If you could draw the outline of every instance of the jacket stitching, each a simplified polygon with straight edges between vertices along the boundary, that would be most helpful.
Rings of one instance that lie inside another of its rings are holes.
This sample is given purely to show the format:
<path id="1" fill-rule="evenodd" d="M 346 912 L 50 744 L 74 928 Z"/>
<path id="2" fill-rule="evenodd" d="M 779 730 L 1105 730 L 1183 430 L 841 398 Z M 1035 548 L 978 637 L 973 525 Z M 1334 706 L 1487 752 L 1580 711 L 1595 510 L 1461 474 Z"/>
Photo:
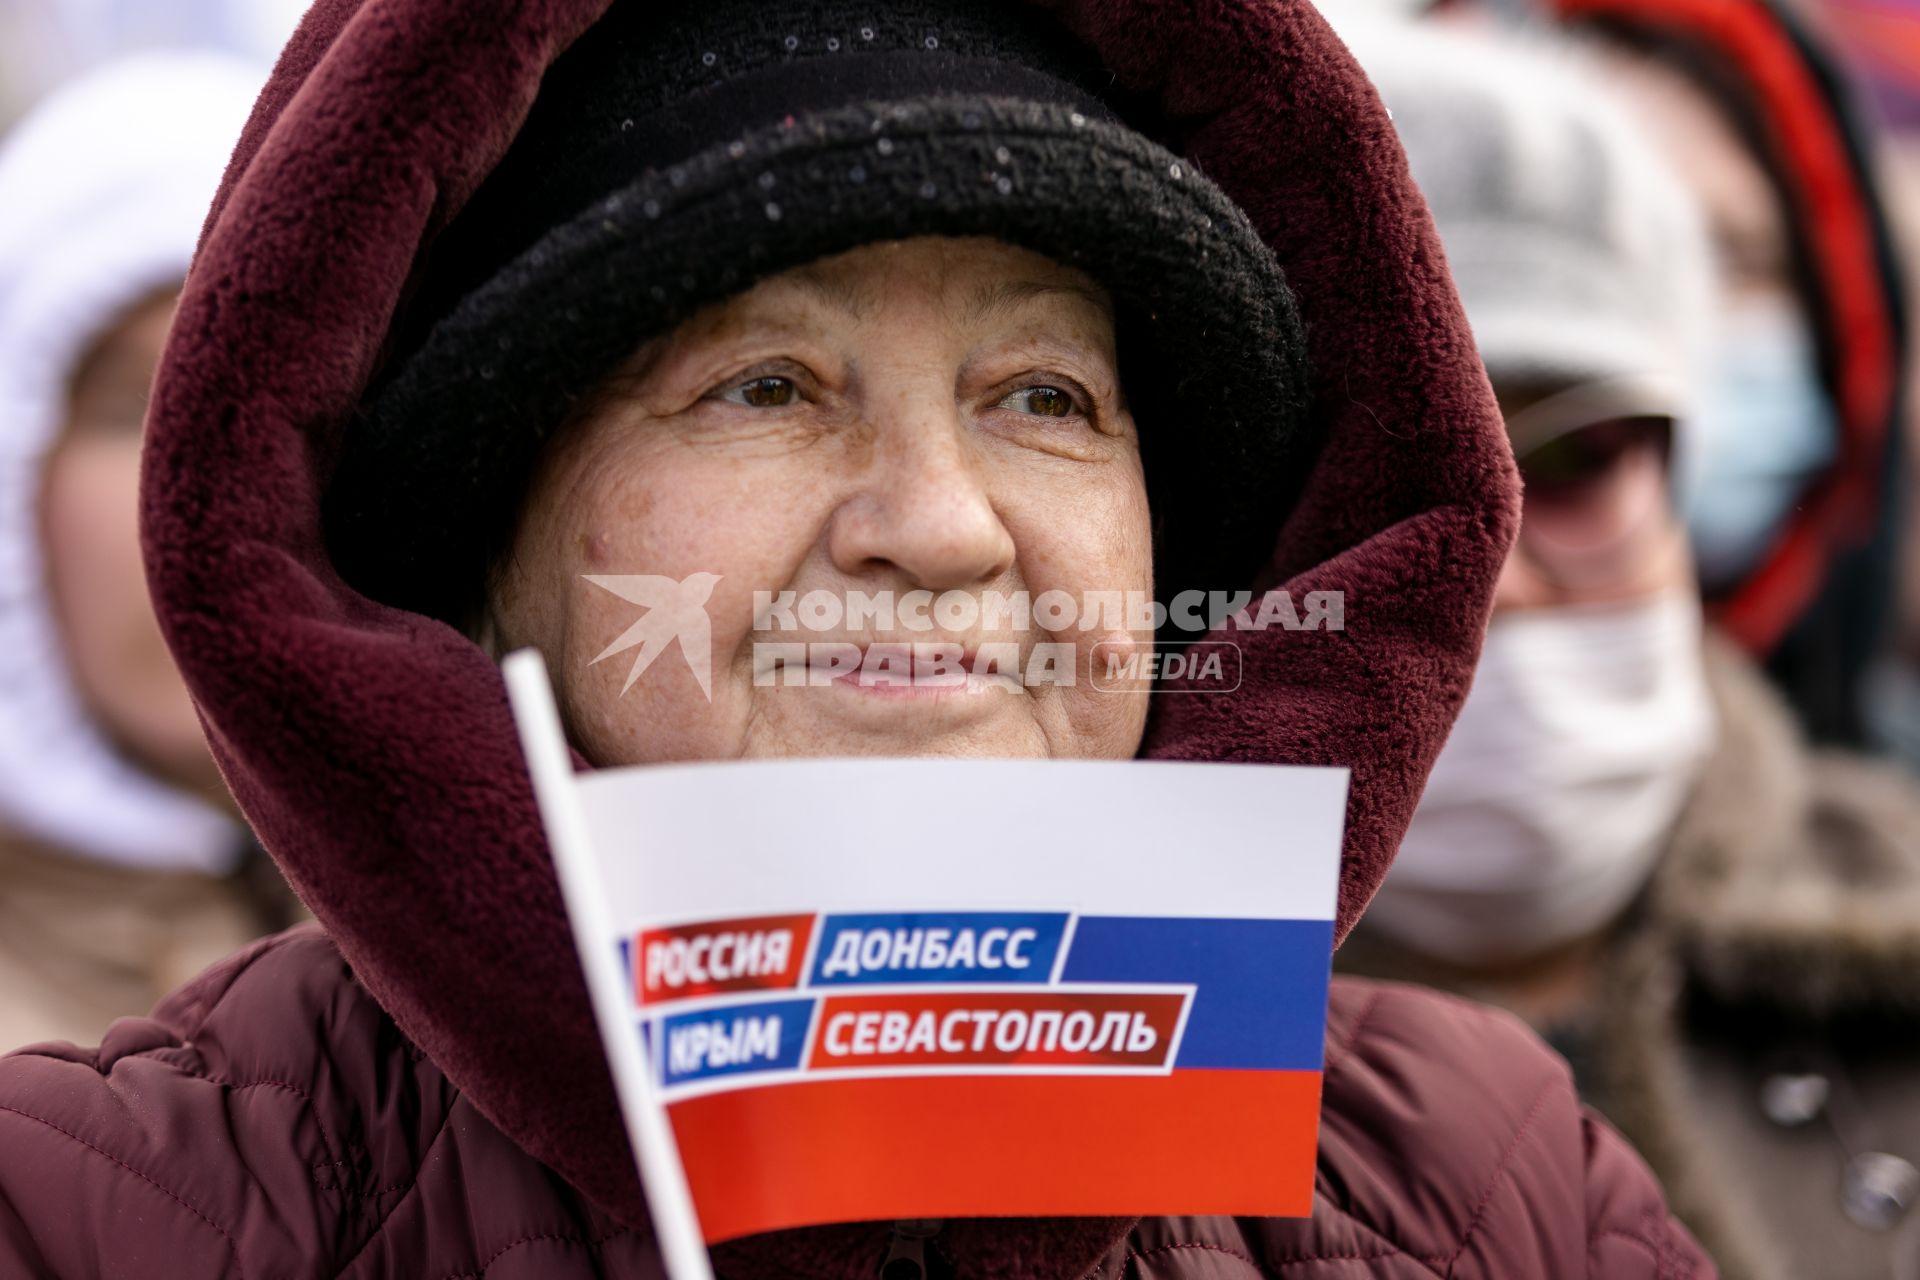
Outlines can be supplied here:
<path id="1" fill-rule="evenodd" d="M 1159 1254 L 1183 1250 L 1200 1250 L 1229 1256 L 1245 1262 L 1257 1269 L 1261 1264 L 1245 1252 L 1219 1245 L 1196 1241 L 1161 1245 L 1145 1251 L 1129 1250 L 1129 1262 L 1138 1263 Z"/>
<path id="2" fill-rule="evenodd" d="M 1353 1261 L 1370 1262 L 1411 1256 L 1398 1248 L 1390 1247 L 1384 1251 L 1375 1253 L 1345 1252 L 1292 1256 L 1269 1260 L 1267 1266 L 1275 1268 L 1286 1268 L 1313 1263 L 1331 1261 Z M 1425 1267 L 1424 1260 L 1412 1259 Z"/>
<path id="3" fill-rule="evenodd" d="M 552 1242 L 583 1246 L 596 1251 L 612 1240 L 634 1233 L 632 1228 L 623 1228 L 597 1239 L 559 1233 L 545 1233 L 529 1235 L 515 1240 L 499 1248 L 482 1264 L 478 1272 L 466 1271 L 451 1273 L 444 1280 L 482 1280 L 488 1270 L 507 1253 L 531 1243 Z"/>
<path id="4" fill-rule="evenodd" d="M 196 1011 L 198 1015 L 189 1026 L 183 1026 L 175 1031 L 179 1041 L 175 1045 L 146 1050 L 132 1056 L 143 1056 L 168 1049 L 183 1047 L 198 1038 L 215 1012 L 231 997 L 235 987 L 265 957 L 278 951 L 287 943 L 285 938 L 268 938 L 257 943 L 254 950 L 229 976 L 217 996 Z"/>
<path id="5" fill-rule="evenodd" d="M 1163 1245 L 1144 1251 L 1129 1250 L 1129 1261 L 1138 1263 L 1159 1254 L 1180 1250 L 1201 1250 L 1223 1254 L 1246 1262 L 1257 1270 L 1288 1267 L 1312 1262 L 1331 1261 L 1359 1261 L 1368 1262 L 1408 1256 L 1404 1250 L 1383 1240 L 1384 1247 L 1374 1252 L 1352 1251 L 1290 1255 L 1257 1259 L 1242 1251 L 1204 1242 L 1185 1242 Z"/>
<path id="6" fill-rule="evenodd" d="M 364 1192 L 354 1192 L 345 1182 L 345 1174 L 328 1174 L 331 1170 L 348 1167 L 346 1162 L 332 1162 L 312 1165 L 315 1185 L 322 1190 L 337 1192 L 349 1196 L 363 1205 L 374 1204 L 388 1196 L 408 1189 L 414 1182 L 410 1179 L 380 1189 Z"/>
<path id="7" fill-rule="evenodd" d="M 1600 1242 L 1605 1239 L 1620 1239 L 1639 1246 L 1648 1253 L 1655 1267 L 1656 1280 L 1663 1280 L 1674 1273 L 1670 1271 L 1668 1265 L 1670 1258 L 1666 1251 L 1648 1239 L 1634 1232 L 1618 1228 L 1612 1228 L 1593 1233 L 1589 1238 L 1589 1259 L 1591 1263 Z"/>
<path id="8" fill-rule="evenodd" d="M 1336 1055 L 1330 1055 L 1325 1070 L 1330 1073 L 1342 1066 L 1350 1055 L 1361 1031 L 1383 1001 L 1385 994 L 1384 990 L 1376 990 L 1362 1007 L 1337 1048 Z"/>
<path id="9" fill-rule="evenodd" d="M 1474 1234 L 1482 1223 L 1483 1217 L 1501 1180 L 1506 1176 L 1509 1164 L 1540 1113 L 1561 1083 L 1556 1080 L 1549 1082 L 1540 1090 L 1495 1168 L 1476 1204 L 1467 1227 L 1454 1251 L 1442 1260 L 1448 1275 L 1465 1252 Z"/>
<path id="10" fill-rule="evenodd" d="M 1435 1257 L 1429 1253 L 1417 1253 L 1370 1222 L 1365 1221 L 1350 1209 L 1332 1203 L 1315 1190 L 1315 1207 L 1312 1221 L 1320 1221 L 1322 1204 L 1330 1215 L 1337 1215 L 1357 1232 L 1363 1232 L 1381 1244 L 1387 1250 L 1374 1257 L 1404 1257 L 1426 1268 L 1436 1276 L 1444 1276 L 1442 1269 L 1446 1263 L 1446 1257 Z M 1289 1260 L 1305 1263 L 1318 1260 L 1307 1256 Z M 1348 1259 L 1335 1259 L 1330 1254 L 1326 1261 L 1348 1261 Z M 1280 1265 L 1286 1265 L 1287 1258 Z M 1364 1261 L 1356 1258 L 1351 1261 Z"/>
<path id="11" fill-rule="evenodd" d="M 383 1234 L 394 1215 L 408 1198 L 404 1196 L 384 1214 L 349 1260 L 335 1272 L 336 1278 L 345 1275 L 354 1268 L 372 1245 Z M 388 1191 L 399 1189 L 403 1185 L 409 1194 L 418 1188 L 418 1172 L 425 1167 L 439 1143 L 450 1129 L 454 1106 L 450 1105 L 433 1137 L 426 1146 L 417 1165 L 414 1178 L 409 1183 L 396 1185 Z"/>
<path id="12" fill-rule="evenodd" d="M 1589 1249 L 1590 1253 L 1602 1240 L 1613 1238 L 1622 1239 L 1640 1245 L 1656 1255 L 1660 1254 L 1661 1250 L 1658 1244 L 1640 1233 L 1623 1228 L 1613 1227 L 1596 1231 L 1589 1236 Z"/>
<path id="13" fill-rule="evenodd" d="M 325 1167 L 345 1167 L 348 1163 L 344 1158 L 344 1150 L 334 1142 L 309 1091 L 293 1083 L 277 1079 L 266 1078 L 241 1082 L 230 1081 L 216 1076 L 207 1076 L 208 1082 L 236 1092 L 244 1089 L 263 1088 L 277 1088 L 293 1093 L 303 1101 L 306 1114 L 316 1127 L 329 1160 L 325 1165 L 314 1165 L 315 1170 Z"/>
<path id="14" fill-rule="evenodd" d="M 0 1112 L 11 1113 L 51 1129 L 145 1182 L 180 1205 L 223 1238 L 233 1258 L 236 1273 L 243 1277 L 246 1273 L 237 1244 L 232 1234 L 182 1197 L 150 1176 L 109 1152 L 46 1118 L 0 1103 Z"/>
<path id="15" fill-rule="evenodd" d="M 1656 1267 L 1656 1277 L 1680 1276 L 1684 1273 L 1672 1265 L 1676 1260 L 1676 1252 L 1670 1237 L 1664 1242 L 1657 1241 L 1645 1235 L 1624 1228 L 1614 1227 L 1596 1231 L 1589 1236 L 1589 1254 L 1590 1258 L 1602 1240 L 1613 1238 L 1621 1239 L 1642 1247 L 1651 1255 Z M 1687 1275 L 1694 1274 L 1688 1270 Z"/>
<path id="16" fill-rule="evenodd" d="M 83 1063 L 104 1078 L 121 1062 L 151 1059 L 165 1062 L 165 1055 L 193 1052 L 192 1043 L 204 1029 L 207 1022 L 229 997 L 234 987 L 261 959 L 283 946 L 283 939 L 269 938 L 252 944 L 254 949 L 228 978 L 219 995 L 197 1011 L 198 1015 L 190 1024 L 172 1026 L 158 1020 L 157 1015 L 149 1020 L 158 1024 L 173 1038 L 172 1042 L 118 1055 L 104 1066 L 100 1060 L 101 1049 L 97 1047 L 90 1051 L 90 1061 Z M 34 1052 L 27 1048 L 19 1052 L 20 1057 L 43 1057 L 63 1063 L 73 1063 L 72 1059 Z"/>
<path id="17" fill-rule="evenodd" d="M 1444 1277 L 1450 1262 L 1445 1256 L 1419 1254 L 1347 1210 L 1338 1210 L 1339 1214 L 1357 1228 L 1365 1231 L 1386 1246 L 1388 1252 L 1380 1256 L 1393 1256 L 1397 1253 L 1413 1260 L 1437 1277 Z"/>

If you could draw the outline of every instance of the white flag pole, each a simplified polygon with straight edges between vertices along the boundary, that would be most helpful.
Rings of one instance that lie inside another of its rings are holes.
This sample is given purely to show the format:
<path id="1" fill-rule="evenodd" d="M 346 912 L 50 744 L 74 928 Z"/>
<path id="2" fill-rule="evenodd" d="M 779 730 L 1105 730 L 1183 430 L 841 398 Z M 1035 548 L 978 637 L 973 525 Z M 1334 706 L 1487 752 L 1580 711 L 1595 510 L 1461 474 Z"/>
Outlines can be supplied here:
<path id="1" fill-rule="evenodd" d="M 501 666 L 581 957 L 587 973 L 602 1037 L 621 1088 L 629 1132 L 638 1157 L 650 1212 L 671 1280 L 712 1280 L 711 1266 L 674 1137 L 628 1002 L 606 996 L 627 988 L 615 953 L 613 925 L 607 915 L 589 827 L 578 797 L 572 765 L 543 658 L 536 650 L 524 649 L 506 656 Z"/>

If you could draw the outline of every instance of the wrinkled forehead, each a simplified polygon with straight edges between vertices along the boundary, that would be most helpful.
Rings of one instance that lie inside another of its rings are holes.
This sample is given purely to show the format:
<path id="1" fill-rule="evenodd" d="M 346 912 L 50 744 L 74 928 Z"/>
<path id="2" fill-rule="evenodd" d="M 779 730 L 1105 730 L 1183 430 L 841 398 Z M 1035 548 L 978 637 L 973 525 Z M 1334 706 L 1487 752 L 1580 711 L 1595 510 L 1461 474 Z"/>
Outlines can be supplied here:
<path id="1" fill-rule="evenodd" d="M 883 342 L 899 323 L 918 316 L 970 334 L 1001 328 L 1034 328 L 1112 346 L 1116 309 L 1111 293 L 1088 274 L 1021 247 L 982 237 L 919 237 L 911 240 L 882 242 L 810 261 L 769 277 L 692 315 L 666 337 L 683 342 L 727 335 L 744 327 L 790 331 L 796 336 L 816 336 L 847 328 L 869 328 Z"/>

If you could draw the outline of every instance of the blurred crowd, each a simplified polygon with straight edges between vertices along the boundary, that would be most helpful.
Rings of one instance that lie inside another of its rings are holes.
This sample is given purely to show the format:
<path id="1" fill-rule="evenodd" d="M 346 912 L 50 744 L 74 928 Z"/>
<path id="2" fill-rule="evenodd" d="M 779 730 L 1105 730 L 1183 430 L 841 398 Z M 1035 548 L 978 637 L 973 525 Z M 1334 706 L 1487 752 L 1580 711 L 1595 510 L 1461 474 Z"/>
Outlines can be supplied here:
<path id="1" fill-rule="evenodd" d="M 26 112 L 0 139 L 0 557 L 6 585 L 0 600 L 3 708 L 0 721 L 0 1041 L 11 1047 L 42 1040 L 96 1041 L 111 1019 L 150 1008 L 159 998 L 262 931 L 286 926 L 298 909 L 229 800 L 148 602 L 137 528 L 139 463 L 147 395 L 207 206 L 270 64 L 212 12 L 106 5 L 14 5 L 0 11 L 0 102 Z"/>
<path id="2" fill-rule="evenodd" d="M 1521 535 L 1500 582 L 1481 667 L 1394 867 L 1335 968 L 1440 987 L 1518 1013 L 1571 1062 L 1582 1091 L 1647 1157 L 1680 1216 L 1730 1277 L 1920 1276 L 1920 524 L 1920 400 L 1912 392 L 1911 262 L 1920 262 L 1920 7 L 1900 0 L 1547 0 L 1427 4 L 1326 0 L 1325 12 L 1375 81 L 1431 209 L 1525 482 Z M 250 938 L 285 926 L 299 910 L 227 796 L 146 598 L 137 531 L 137 483 L 145 399 L 208 203 L 290 17 L 258 5 L 0 0 L 0 254 L 0 1050 L 48 1038 L 89 1042 Z"/>
<path id="3" fill-rule="evenodd" d="M 1910 503 L 1907 311 L 1881 115 L 1839 59 L 1821 14 L 1772 7 L 1567 0 L 1558 14 L 1502 29 L 1461 10 L 1413 27 L 1350 19 L 1345 32 L 1383 93 L 1438 225 L 1524 478 L 1524 512 L 1472 692 L 1434 771 L 1394 868 L 1336 967 L 1440 986 L 1517 1011 L 1569 1058 L 1586 1094 L 1650 1159 L 1678 1212 L 1729 1276 L 1907 1275 L 1920 1265 L 1920 1053 L 1914 1036 L 1920 935 L 1920 789 L 1911 752 L 1914 637 L 1898 570 L 1903 508 Z"/>

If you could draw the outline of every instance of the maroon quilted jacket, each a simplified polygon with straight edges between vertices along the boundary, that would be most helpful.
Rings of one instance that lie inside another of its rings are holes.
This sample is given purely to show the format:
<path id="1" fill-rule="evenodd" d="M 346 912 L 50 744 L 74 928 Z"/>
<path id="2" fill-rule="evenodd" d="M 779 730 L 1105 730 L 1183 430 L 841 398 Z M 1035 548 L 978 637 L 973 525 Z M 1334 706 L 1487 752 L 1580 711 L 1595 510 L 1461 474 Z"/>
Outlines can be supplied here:
<path id="1" fill-rule="evenodd" d="M 320 923 L 236 956 L 141 1020 L 117 1023 L 99 1050 L 39 1046 L 0 1060 L 0 1277 L 657 1277 L 647 1218 L 496 668 L 453 629 L 356 596 L 328 563 L 318 512 L 331 458 L 433 238 L 505 150 L 552 61 L 609 0 L 322 0 L 291 44 L 241 143 L 185 293 L 150 415 L 144 518 L 155 601 L 235 796 Z M 1104 60 L 1120 86 L 1155 99 L 1182 151 L 1241 203 L 1283 263 L 1305 315 L 1325 440 L 1272 553 L 1271 578 L 1294 592 L 1344 590 L 1346 630 L 1243 635 L 1245 682 L 1235 698 L 1161 698 L 1144 753 L 1161 758 L 1335 763 L 1353 768 L 1340 912 L 1343 935 L 1378 884 L 1465 688 L 1518 511 L 1512 461 L 1432 232 L 1378 100 L 1307 0 L 1056 0 L 1048 7 Z M 1635 1155 L 1581 1112 L 1564 1066 L 1513 1022 L 1437 995 L 1339 982 L 1333 995 L 1315 1217 L 1308 1220 L 1096 1219 L 950 1222 L 934 1248 L 958 1276 L 1039 1279 L 1256 1276 L 1693 1277 L 1712 1274 Z M 876 1275 L 890 1228 L 869 1223 L 757 1237 L 715 1251 L 726 1280 Z"/>

